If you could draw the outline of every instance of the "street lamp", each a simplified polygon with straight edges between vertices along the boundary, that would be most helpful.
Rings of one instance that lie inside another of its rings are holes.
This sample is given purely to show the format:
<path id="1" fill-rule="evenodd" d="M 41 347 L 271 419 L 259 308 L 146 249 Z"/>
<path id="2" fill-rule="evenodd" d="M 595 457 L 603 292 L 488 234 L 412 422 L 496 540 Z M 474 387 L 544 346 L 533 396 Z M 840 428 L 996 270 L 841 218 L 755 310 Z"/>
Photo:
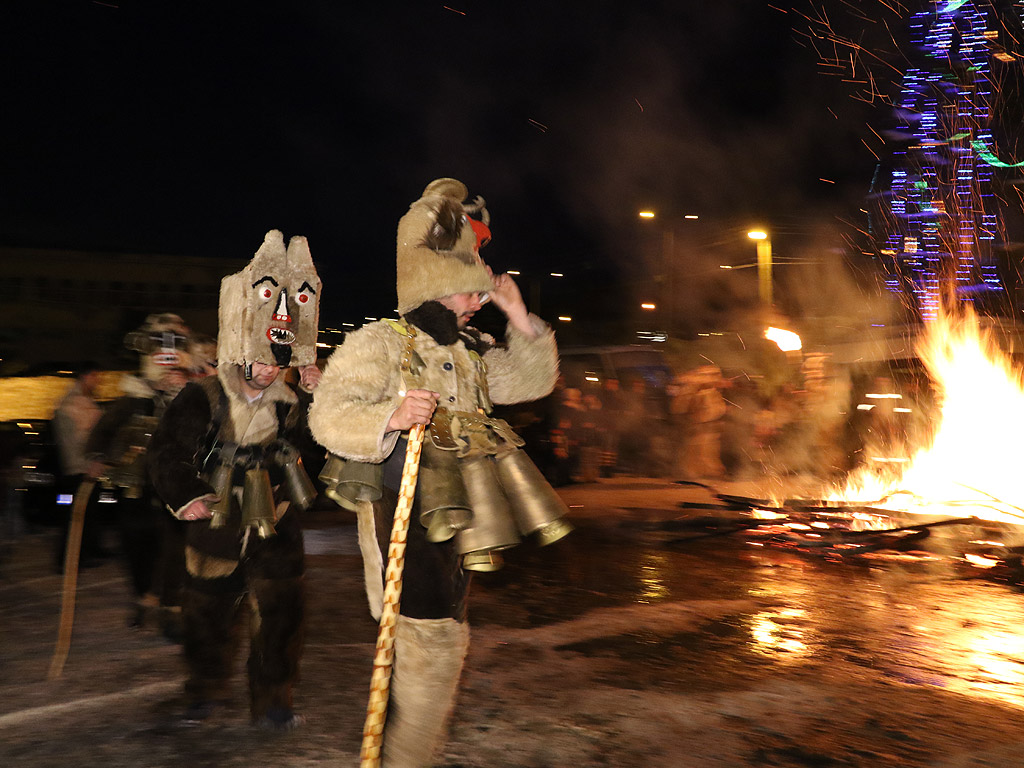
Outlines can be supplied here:
<path id="1" fill-rule="evenodd" d="M 662 282 L 660 303 L 664 307 L 667 330 L 670 334 L 674 331 L 675 315 L 675 267 L 673 259 L 675 251 L 675 230 L 673 222 L 669 221 L 664 224 L 662 230 L 661 259 Z M 638 211 L 638 217 L 645 220 L 652 220 L 657 218 L 656 211 L 649 209 Z M 687 220 L 698 220 L 698 214 L 687 214 L 682 217 Z M 643 304 L 642 308 L 649 311 L 656 307 Z"/>
<path id="2" fill-rule="evenodd" d="M 767 233 L 762 230 L 752 230 L 747 233 L 747 237 L 757 242 L 757 256 L 759 291 L 759 297 L 764 305 L 770 307 L 773 301 L 772 290 L 772 257 L 771 242 Z"/>

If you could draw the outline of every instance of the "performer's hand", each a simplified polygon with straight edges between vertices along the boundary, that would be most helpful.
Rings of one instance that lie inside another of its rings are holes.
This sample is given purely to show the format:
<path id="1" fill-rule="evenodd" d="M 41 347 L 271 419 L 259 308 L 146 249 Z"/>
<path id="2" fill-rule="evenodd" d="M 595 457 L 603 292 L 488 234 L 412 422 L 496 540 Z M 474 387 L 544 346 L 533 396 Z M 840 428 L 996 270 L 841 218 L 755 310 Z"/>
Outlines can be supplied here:
<path id="1" fill-rule="evenodd" d="M 108 470 L 108 466 L 104 462 L 98 461 L 90 461 L 86 468 L 86 474 L 89 478 L 94 480 L 99 478 L 105 476 Z"/>
<path id="2" fill-rule="evenodd" d="M 407 430 L 417 424 L 428 424 L 441 394 L 428 390 L 417 389 L 408 391 L 401 403 L 389 419 L 386 431 L 390 432 Z"/>
<path id="3" fill-rule="evenodd" d="M 186 521 L 193 521 L 212 518 L 212 513 L 204 499 L 197 499 L 187 506 L 182 513 L 181 518 Z"/>
<path id="4" fill-rule="evenodd" d="M 493 275 L 489 266 L 487 271 L 491 274 L 493 286 L 489 294 L 491 300 L 507 317 L 510 323 L 528 338 L 534 338 L 538 335 L 529 318 L 529 314 L 519 288 L 511 276 L 507 274 Z"/>
<path id="5" fill-rule="evenodd" d="M 299 367 L 300 381 L 300 386 L 308 392 L 312 392 L 318 385 L 322 377 L 322 371 L 315 363 L 310 365 Z"/>
<path id="6" fill-rule="evenodd" d="M 489 294 L 490 298 L 497 307 L 507 315 L 511 312 L 521 311 L 525 314 L 526 308 L 520 290 L 512 277 L 506 273 L 498 275 L 494 275 L 488 266 L 488 271 L 491 275 L 493 286 Z"/>

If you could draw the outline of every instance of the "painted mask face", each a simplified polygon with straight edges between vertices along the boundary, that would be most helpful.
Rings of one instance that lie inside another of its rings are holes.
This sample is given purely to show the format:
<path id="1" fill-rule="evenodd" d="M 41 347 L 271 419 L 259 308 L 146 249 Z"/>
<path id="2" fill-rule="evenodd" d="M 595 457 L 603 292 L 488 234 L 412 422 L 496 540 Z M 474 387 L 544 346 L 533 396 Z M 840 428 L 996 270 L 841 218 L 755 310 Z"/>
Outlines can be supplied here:
<path id="1" fill-rule="evenodd" d="M 191 362 L 187 349 L 190 331 L 178 314 L 164 313 L 149 316 L 141 327 L 126 336 L 126 346 L 140 354 L 140 372 L 143 378 L 153 384 L 161 383 L 170 371 L 188 368 Z"/>
<path id="2" fill-rule="evenodd" d="M 308 365 L 315 362 L 319 299 L 321 284 L 304 237 L 292 237 L 286 249 L 281 231 L 273 230 L 267 234 L 263 244 L 250 263 L 240 272 L 222 279 L 218 355 L 220 362 L 244 365 L 256 362 L 284 367 Z"/>

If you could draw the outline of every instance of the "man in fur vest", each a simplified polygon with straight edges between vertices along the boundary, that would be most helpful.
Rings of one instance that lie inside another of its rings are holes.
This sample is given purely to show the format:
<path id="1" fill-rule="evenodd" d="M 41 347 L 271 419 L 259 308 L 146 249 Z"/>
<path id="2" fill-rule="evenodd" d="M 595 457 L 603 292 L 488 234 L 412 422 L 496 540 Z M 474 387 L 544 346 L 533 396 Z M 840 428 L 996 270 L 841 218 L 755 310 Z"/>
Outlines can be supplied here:
<path id="1" fill-rule="evenodd" d="M 290 729 L 302 721 L 293 711 L 293 685 L 298 679 L 303 627 L 303 548 L 299 512 L 316 496 L 298 458 L 311 392 L 319 380 L 315 347 L 321 286 L 305 238 L 293 237 L 286 248 L 281 232 L 273 230 L 245 269 L 222 280 L 219 313 L 218 364 L 216 374 L 188 384 L 169 406 L 152 440 L 150 470 L 156 489 L 174 516 L 186 523 L 186 581 L 183 600 L 184 650 L 188 668 L 186 722 L 201 722 L 225 700 L 233 659 L 233 631 L 244 596 L 250 609 L 249 702 L 252 721 L 265 728 Z M 279 374 L 289 365 L 300 368 L 300 393 L 292 389 Z"/>
<path id="2" fill-rule="evenodd" d="M 482 198 L 464 205 L 467 187 L 452 178 L 432 182 L 399 223 L 397 242 L 397 287 L 399 320 L 380 320 L 351 333 L 330 358 L 309 414 L 314 439 L 333 453 L 321 475 L 331 499 L 357 512 L 370 612 L 378 619 L 382 608 L 384 566 L 400 483 L 408 429 L 418 424 L 431 425 L 424 440 L 417 490 L 408 535 L 383 755 L 384 768 L 428 765 L 442 741 L 468 645 L 466 606 L 471 571 L 500 568 L 499 550 L 514 545 L 521 535 L 537 533 L 544 544 L 561 537 L 569 528 L 562 518 L 565 509 L 520 448 L 522 442 L 503 421 L 490 418 L 491 403 L 516 403 L 542 398 L 552 390 L 559 371 L 554 333 L 542 320 L 528 313 L 517 285 L 506 273 L 495 277 L 479 257 L 478 247 L 490 237 Z M 505 347 L 469 326 L 472 317 L 488 299 L 508 317 Z M 525 520 L 516 506 L 521 497 L 535 502 L 541 517 Z M 520 488 L 512 474 L 527 477 L 528 488 Z M 481 212 L 483 222 L 469 217 Z"/>

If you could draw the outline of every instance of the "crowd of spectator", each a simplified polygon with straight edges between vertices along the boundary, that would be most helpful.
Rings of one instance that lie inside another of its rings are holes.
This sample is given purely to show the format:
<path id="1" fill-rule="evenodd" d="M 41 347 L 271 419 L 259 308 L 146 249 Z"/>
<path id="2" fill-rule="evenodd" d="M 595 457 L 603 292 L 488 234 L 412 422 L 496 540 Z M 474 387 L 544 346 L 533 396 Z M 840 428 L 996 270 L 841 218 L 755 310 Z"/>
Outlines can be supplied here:
<path id="1" fill-rule="evenodd" d="M 666 382 L 652 382 L 640 376 L 620 381 L 613 378 L 579 387 L 567 386 L 562 379 L 549 399 L 517 417 L 516 428 L 528 432 L 535 459 L 555 486 L 619 475 L 654 477 L 711 484 L 723 480 L 755 480 L 766 477 L 803 475 L 828 482 L 849 472 L 859 460 L 866 439 L 879 425 L 865 424 L 863 412 L 858 412 L 848 382 L 829 377 L 810 359 L 799 377 L 800 385 L 780 384 L 769 391 L 764 382 L 741 374 L 726 376 L 716 365 L 706 364 L 677 374 Z"/>

